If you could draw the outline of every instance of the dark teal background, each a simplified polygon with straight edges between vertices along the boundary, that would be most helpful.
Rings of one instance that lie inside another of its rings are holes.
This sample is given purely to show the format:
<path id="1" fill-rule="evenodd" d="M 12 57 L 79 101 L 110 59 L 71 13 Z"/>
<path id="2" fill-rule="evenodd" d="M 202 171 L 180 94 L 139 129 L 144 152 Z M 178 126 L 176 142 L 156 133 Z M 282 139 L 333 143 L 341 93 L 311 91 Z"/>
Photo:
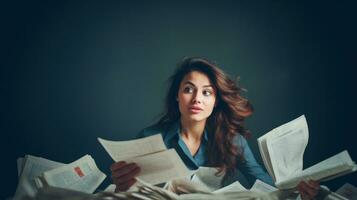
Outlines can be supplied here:
<path id="1" fill-rule="evenodd" d="M 240 76 L 242 86 L 249 90 L 245 95 L 255 106 L 255 114 L 246 121 L 254 136 L 249 141 L 258 159 L 260 159 L 256 138 L 272 129 L 305 113 L 309 125 L 310 139 L 305 155 L 305 168 L 346 149 L 353 159 L 357 160 L 355 120 L 356 102 L 355 94 L 356 40 L 356 6 L 351 2 L 297 2 L 273 1 L 269 2 L 235 1 L 90 1 L 13 1 L 1 6 L 1 35 L 2 43 L 0 80 L 1 126 L 1 163 L 2 185 L 1 199 L 14 193 L 17 183 L 16 158 L 28 154 L 44 157 L 52 160 L 69 163 L 86 154 L 92 154 L 100 169 L 109 175 L 110 158 L 95 138 L 100 137 L 116 140 L 131 139 L 140 130 L 156 121 L 162 111 L 167 79 L 174 69 L 177 62 L 184 56 L 203 56 L 215 61 L 233 78 Z M 348 182 L 357 186 L 356 173 L 324 183 L 333 189 L 340 187 L 343 183 Z M 109 183 L 108 179 L 101 187 Z"/>

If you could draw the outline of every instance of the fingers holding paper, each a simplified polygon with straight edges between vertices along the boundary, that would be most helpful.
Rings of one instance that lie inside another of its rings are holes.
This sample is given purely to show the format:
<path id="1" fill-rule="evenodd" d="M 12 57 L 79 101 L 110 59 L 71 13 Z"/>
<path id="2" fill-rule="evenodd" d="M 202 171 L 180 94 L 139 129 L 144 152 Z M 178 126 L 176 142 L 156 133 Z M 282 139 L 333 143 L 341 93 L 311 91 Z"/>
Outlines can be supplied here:
<path id="1" fill-rule="evenodd" d="M 111 165 L 110 170 L 111 168 L 111 175 L 113 183 L 117 186 L 116 187 L 115 192 L 122 191 L 126 191 L 136 182 L 135 178 L 140 172 L 140 168 L 137 164 L 133 163 L 127 163 L 124 161 L 120 161 Z"/>
<path id="2" fill-rule="evenodd" d="M 319 191 L 320 186 L 320 182 L 311 180 L 307 182 L 303 181 L 302 181 L 298 184 L 297 188 L 301 196 L 301 199 L 304 200 L 309 200 L 314 199 L 317 195 Z"/>

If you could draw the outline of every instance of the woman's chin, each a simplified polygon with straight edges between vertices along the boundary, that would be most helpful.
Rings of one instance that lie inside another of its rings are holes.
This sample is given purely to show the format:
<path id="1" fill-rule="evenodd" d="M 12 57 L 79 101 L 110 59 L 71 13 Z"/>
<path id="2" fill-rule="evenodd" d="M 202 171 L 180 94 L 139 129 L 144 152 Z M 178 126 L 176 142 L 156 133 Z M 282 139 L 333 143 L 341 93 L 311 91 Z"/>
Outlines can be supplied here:
<path id="1" fill-rule="evenodd" d="M 206 117 L 205 117 L 194 115 L 190 115 L 188 118 L 188 120 L 194 122 L 199 122 L 204 121 L 208 118 Z"/>

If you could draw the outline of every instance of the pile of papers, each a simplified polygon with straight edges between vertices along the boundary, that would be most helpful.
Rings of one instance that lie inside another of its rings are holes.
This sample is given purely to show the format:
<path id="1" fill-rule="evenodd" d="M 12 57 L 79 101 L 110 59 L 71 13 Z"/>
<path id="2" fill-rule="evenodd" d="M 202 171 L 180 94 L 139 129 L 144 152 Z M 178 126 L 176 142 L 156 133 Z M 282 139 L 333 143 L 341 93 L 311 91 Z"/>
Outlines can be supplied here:
<path id="1" fill-rule="evenodd" d="M 40 189 L 36 196 L 34 197 L 23 199 L 26 200 L 40 200 L 44 199 L 67 200 L 71 199 L 72 200 L 125 200 L 185 200 L 218 200 L 216 199 L 225 200 L 232 200 L 236 199 L 249 200 L 278 200 L 279 196 L 275 193 L 264 193 L 245 190 L 227 191 L 222 190 L 219 192 L 214 193 L 210 192 L 198 191 L 191 190 L 193 189 L 189 187 L 180 188 L 185 191 L 189 191 L 191 193 L 182 193 L 179 195 L 171 191 L 158 187 L 149 184 L 139 179 L 138 182 L 137 189 L 133 191 L 127 192 L 121 192 L 117 193 L 109 192 L 100 192 L 96 194 L 89 194 L 71 190 L 59 188 L 51 187 L 47 187 Z M 179 188 L 176 189 L 180 190 Z"/>
<path id="2" fill-rule="evenodd" d="M 197 170 L 189 171 L 177 153 L 174 149 L 167 149 L 160 134 L 134 140 L 124 141 L 112 141 L 98 138 L 99 142 L 115 162 L 119 161 L 134 162 L 141 167 L 141 173 L 136 177 L 137 182 L 128 192 L 114 193 L 115 185 L 111 185 L 104 191 L 92 194 L 106 177 L 97 167 L 94 160 L 90 155 L 86 155 L 79 159 L 69 164 L 60 163 L 43 158 L 29 155 L 17 160 L 19 182 L 15 193 L 14 200 L 40 200 L 44 199 L 63 200 L 108 200 L 125 199 L 148 200 L 208 200 L 212 199 L 229 200 L 237 199 L 250 200 L 258 200 L 299 199 L 295 186 L 301 181 L 306 181 L 310 179 L 323 181 L 347 174 L 357 170 L 357 166 L 351 159 L 347 150 L 335 155 L 307 169 L 303 169 L 303 154 L 307 145 L 309 135 L 305 115 L 272 130 L 258 139 L 259 149 L 266 168 L 275 182 L 276 188 L 257 179 L 251 189 L 246 189 L 237 181 L 221 189 L 222 176 L 217 176 L 217 168 L 201 167 Z M 349 184 L 345 184 L 335 193 L 330 191 L 325 187 L 321 187 L 318 199 L 331 200 L 357 199 L 357 188 Z M 166 182 L 163 188 L 154 185 Z"/>
<path id="3" fill-rule="evenodd" d="M 251 190 L 242 189 L 239 183 L 236 182 L 229 186 L 213 192 L 208 192 L 192 190 L 192 186 L 179 185 L 183 188 L 175 188 L 182 191 L 189 191 L 189 193 L 181 193 L 180 195 L 159 187 L 153 186 L 138 179 L 137 189 L 129 192 L 121 192 L 117 193 L 105 191 L 94 194 L 90 194 L 73 190 L 53 187 L 45 187 L 40 189 L 36 194 L 36 196 L 23 198 L 23 200 L 45 200 L 49 199 L 54 200 L 218 200 L 233 200 L 237 199 L 250 200 L 301 200 L 296 193 L 278 190 L 266 185 L 261 182 L 256 182 Z M 348 184 L 346 189 L 346 184 L 338 190 L 346 190 L 342 193 L 349 196 L 344 197 L 336 192 L 336 193 L 331 192 L 326 189 L 322 188 L 320 193 L 326 193 L 320 196 L 317 200 L 356 200 L 356 190 L 354 189 L 351 194 L 351 187 L 355 187 Z M 265 191 L 259 190 L 263 187 Z"/>
<path id="4" fill-rule="evenodd" d="M 29 155 L 27 155 L 23 158 L 19 158 L 17 162 L 18 168 L 19 182 L 13 199 L 18 200 L 24 197 L 32 197 L 36 195 L 37 191 L 41 188 L 49 186 L 75 190 L 87 193 L 93 193 L 95 190 L 102 182 L 105 179 L 106 175 L 98 169 L 94 161 L 90 155 L 86 155 L 75 161 L 69 164 L 60 163 L 43 158 Z"/>

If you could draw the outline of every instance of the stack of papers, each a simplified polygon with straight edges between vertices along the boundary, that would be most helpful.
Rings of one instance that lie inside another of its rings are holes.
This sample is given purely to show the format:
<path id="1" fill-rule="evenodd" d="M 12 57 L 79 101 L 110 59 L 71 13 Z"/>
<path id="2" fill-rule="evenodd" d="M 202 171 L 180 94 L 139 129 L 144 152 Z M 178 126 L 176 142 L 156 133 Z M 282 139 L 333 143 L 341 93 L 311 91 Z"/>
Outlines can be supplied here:
<path id="1" fill-rule="evenodd" d="M 76 161 L 69 164 L 60 163 L 43 158 L 29 155 L 27 155 L 23 158 L 18 158 L 18 166 L 19 182 L 15 193 L 14 200 L 22 199 L 24 197 L 28 196 L 30 197 L 35 195 L 39 189 L 45 186 L 50 186 L 69 189 L 89 193 L 93 193 L 103 180 L 105 179 L 106 175 L 98 169 L 94 161 L 90 155 L 86 155 Z"/>
<path id="2" fill-rule="evenodd" d="M 67 199 L 76 200 L 84 200 L 82 199 L 91 200 L 134 200 L 132 199 L 139 200 L 201 200 L 234 200 L 238 199 L 247 200 L 278 200 L 279 198 L 276 193 L 263 193 L 250 191 L 246 190 L 242 191 L 229 191 L 217 193 L 202 192 L 177 194 L 165 189 L 151 185 L 139 179 L 138 181 L 137 190 L 128 192 L 121 192 L 117 193 L 107 192 L 101 192 L 94 195 L 79 192 L 66 189 L 48 187 L 42 189 L 38 192 L 36 197 L 27 199 L 29 200 L 42 199 L 50 199 L 63 200 Z"/>

